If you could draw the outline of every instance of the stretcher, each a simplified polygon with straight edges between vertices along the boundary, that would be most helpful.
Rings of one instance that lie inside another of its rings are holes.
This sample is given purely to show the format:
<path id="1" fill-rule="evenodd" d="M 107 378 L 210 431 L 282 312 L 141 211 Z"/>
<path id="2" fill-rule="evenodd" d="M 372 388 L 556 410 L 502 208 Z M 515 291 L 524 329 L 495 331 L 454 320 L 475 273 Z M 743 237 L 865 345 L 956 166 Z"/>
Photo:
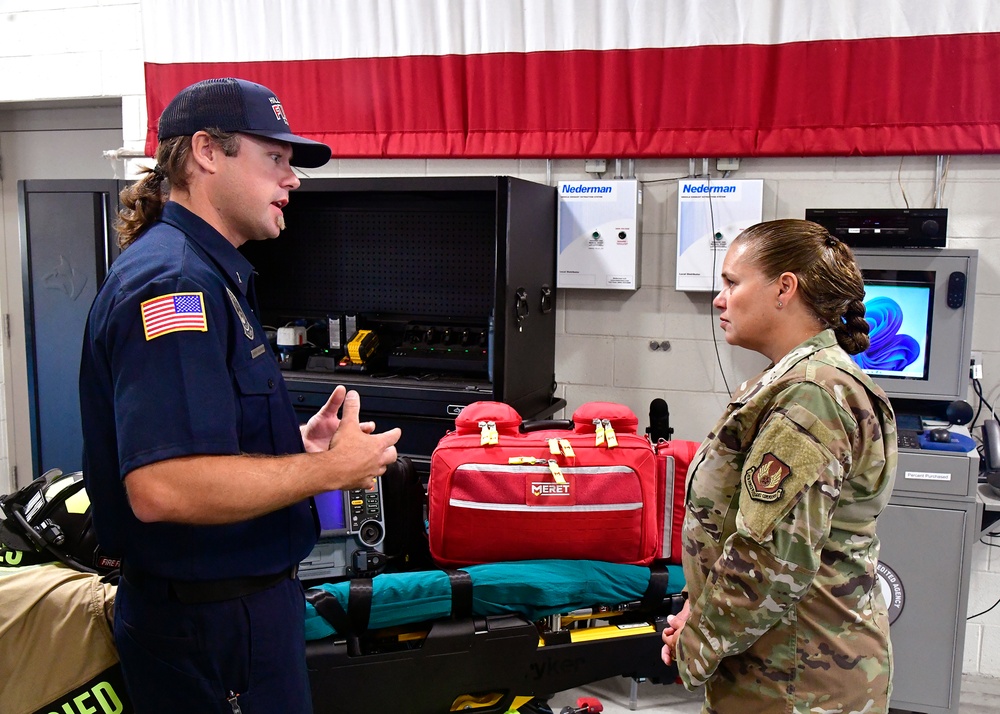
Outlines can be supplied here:
<path id="1" fill-rule="evenodd" d="M 536 707 L 555 693 L 616 676 L 669 684 L 677 680 L 676 667 L 664 665 L 660 659 L 661 635 L 667 616 L 681 610 L 683 578 L 678 565 L 648 567 L 588 561 L 559 561 L 547 560 L 472 566 L 458 570 L 400 573 L 309 588 L 306 618 L 307 659 L 316 714 L 349 711 L 405 711 L 412 714 L 470 711 L 488 713 L 546 711 Z"/>
<path id="2" fill-rule="evenodd" d="M 451 710 L 502 714 L 514 708 L 523 713 L 548 711 L 541 705 L 555 693 L 616 676 L 669 684 L 676 680 L 677 672 L 660 661 L 660 635 L 667 615 L 680 611 L 682 578 L 678 565 L 661 570 L 588 561 L 541 561 L 477 566 L 455 571 L 412 572 L 310 587 L 306 612 L 307 662 L 316 714 L 356 711 L 440 714 Z M 115 588 L 95 574 L 80 573 L 58 563 L 0 570 L 0 598 L 16 608 L 0 617 L 0 661 L 6 662 L 4 681 L 0 681 L 0 711 L 13 714 L 84 709 L 127 714 L 134 711 L 125 691 L 113 645 L 107 608 L 114 600 Z M 339 629 L 319 613 L 327 610 L 317 592 L 339 603 L 348 621 Z"/>

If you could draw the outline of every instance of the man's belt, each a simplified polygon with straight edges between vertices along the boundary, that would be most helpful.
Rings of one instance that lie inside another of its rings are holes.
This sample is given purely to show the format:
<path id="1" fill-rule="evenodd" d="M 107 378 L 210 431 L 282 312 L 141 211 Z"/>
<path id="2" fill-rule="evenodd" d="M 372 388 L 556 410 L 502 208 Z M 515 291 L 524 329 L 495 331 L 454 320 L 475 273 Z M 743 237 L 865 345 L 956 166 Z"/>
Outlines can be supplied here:
<path id="1" fill-rule="evenodd" d="M 189 581 L 163 578 L 149 574 L 123 563 L 122 568 L 122 575 L 131 584 L 141 590 L 148 589 L 157 589 L 163 591 L 171 598 L 183 604 L 200 604 L 225 601 L 248 596 L 268 589 L 287 579 L 297 578 L 297 566 L 286 569 L 278 573 L 265 575 L 200 581 Z"/>

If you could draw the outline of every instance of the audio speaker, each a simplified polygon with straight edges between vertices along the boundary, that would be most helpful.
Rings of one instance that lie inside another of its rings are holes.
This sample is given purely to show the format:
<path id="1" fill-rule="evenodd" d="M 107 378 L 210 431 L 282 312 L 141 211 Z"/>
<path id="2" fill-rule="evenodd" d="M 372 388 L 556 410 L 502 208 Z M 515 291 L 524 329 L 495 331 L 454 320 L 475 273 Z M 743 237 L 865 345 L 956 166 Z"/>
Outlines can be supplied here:
<path id="1" fill-rule="evenodd" d="M 946 408 L 945 415 L 949 422 L 953 424 L 964 425 L 968 423 L 973 419 L 974 411 L 970 404 L 962 400 L 957 400 L 950 403 Z"/>

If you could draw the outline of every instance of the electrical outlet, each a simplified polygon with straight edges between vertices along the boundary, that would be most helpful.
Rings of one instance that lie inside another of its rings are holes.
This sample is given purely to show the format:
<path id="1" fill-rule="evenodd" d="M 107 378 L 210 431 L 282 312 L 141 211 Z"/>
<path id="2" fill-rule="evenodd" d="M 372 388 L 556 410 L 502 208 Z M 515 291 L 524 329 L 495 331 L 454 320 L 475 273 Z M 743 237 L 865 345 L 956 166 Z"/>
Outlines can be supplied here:
<path id="1" fill-rule="evenodd" d="M 981 380 L 983 377 L 983 362 L 982 353 L 978 352 L 971 352 L 970 369 L 970 379 L 977 380 Z"/>

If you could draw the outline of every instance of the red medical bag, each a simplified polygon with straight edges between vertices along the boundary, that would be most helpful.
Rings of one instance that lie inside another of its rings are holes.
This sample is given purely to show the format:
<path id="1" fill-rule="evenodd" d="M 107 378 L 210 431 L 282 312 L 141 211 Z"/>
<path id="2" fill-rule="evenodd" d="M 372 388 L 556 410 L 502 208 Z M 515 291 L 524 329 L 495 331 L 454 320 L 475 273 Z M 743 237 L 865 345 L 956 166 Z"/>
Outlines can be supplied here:
<path id="1" fill-rule="evenodd" d="M 676 461 L 671 454 L 658 455 L 649 440 L 637 433 L 638 418 L 627 406 L 606 402 L 590 402 L 576 410 L 571 421 L 523 422 L 515 409 L 501 402 L 477 402 L 465 407 L 456 420 L 456 429 L 441 439 L 433 454 L 428 489 L 429 542 L 432 556 L 441 567 L 529 559 L 591 559 L 627 564 L 646 564 L 663 557 L 664 532 L 672 544 L 676 491 L 683 500 L 683 486 L 669 489 L 670 502 L 661 500 L 668 493 L 663 480 L 668 465 L 677 473 Z"/>

